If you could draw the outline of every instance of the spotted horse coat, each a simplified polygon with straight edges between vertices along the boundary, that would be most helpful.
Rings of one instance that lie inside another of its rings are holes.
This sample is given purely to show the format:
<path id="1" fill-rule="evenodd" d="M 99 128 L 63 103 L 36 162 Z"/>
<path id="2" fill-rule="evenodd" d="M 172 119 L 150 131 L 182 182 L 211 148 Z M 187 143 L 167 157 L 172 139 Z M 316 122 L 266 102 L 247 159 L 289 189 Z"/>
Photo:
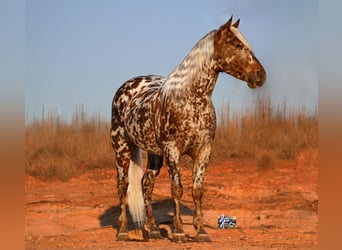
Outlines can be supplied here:
<path id="1" fill-rule="evenodd" d="M 174 200 L 174 222 L 173 241 L 187 242 L 183 227 L 180 212 L 180 202 L 183 192 L 180 174 L 180 167 L 179 162 L 182 155 L 187 154 L 193 159 L 192 183 L 192 194 L 194 205 L 193 225 L 196 231 L 195 241 L 211 241 L 204 228 L 201 207 L 204 174 L 211 155 L 212 143 L 215 134 L 216 124 L 215 111 L 211 100 L 211 96 L 219 73 L 224 72 L 244 81 L 251 89 L 262 86 L 267 76 L 263 67 L 255 56 L 250 46 L 238 29 L 239 19 L 232 25 L 232 17 L 218 29 L 210 32 L 199 41 L 179 65 L 166 77 L 154 75 L 141 76 L 133 78 L 127 81 L 117 90 L 112 103 L 111 142 L 115 153 L 117 172 L 117 187 L 120 203 L 119 229 L 117 236 L 118 240 L 129 240 L 128 234 L 126 210 L 126 196 L 128 196 L 129 209 L 134 221 L 140 226 L 144 225 L 144 229 L 150 238 L 161 238 L 160 232 L 153 216 L 151 202 L 155 179 L 165 161 L 169 173 L 171 184 L 171 194 Z M 148 153 L 147 167 L 144 174 L 141 165 L 141 149 Z"/>

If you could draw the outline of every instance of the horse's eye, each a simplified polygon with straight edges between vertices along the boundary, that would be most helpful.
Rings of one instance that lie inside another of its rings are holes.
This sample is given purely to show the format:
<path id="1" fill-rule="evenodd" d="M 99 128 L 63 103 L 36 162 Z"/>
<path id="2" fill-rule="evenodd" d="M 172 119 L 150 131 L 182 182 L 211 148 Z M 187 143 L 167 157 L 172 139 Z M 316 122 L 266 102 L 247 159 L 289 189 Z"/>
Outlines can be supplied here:
<path id="1" fill-rule="evenodd" d="M 242 49 L 243 48 L 242 44 L 238 43 L 240 44 L 236 44 L 235 47 L 238 49 Z"/>

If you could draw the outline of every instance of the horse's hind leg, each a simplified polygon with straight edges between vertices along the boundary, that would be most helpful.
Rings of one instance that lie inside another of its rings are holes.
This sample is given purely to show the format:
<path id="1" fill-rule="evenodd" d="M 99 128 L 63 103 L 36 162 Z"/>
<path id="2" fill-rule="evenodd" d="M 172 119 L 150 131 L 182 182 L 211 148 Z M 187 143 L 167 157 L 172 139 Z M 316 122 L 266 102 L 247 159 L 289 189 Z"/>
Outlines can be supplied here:
<path id="1" fill-rule="evenodd" d="M 194 204 L 194 213 L 193 222 L 196 232 L 195 241 L 202 241 L 209 242 L 211 241 L 207 233 L 204 228 L 202 216 L 202 207 L 203 185 L 203 181 L 206 168 L 210 158 L 211 152 L 211 146 L 212 145 L 208 144 L 203 146 L 199 151 L 197 156 L 195 159 L 193 169 L 193 188 L 192 193 Z"/>
<path id="2" fill-rule="evenodd" d="M 157 175 L 158 175 L 163 164 L 163 157 L 149 153 L 148 156 L 147 168 L 142 180 L 142 186 L 144 198 L 146 217 L 147 218 L 146 223 L 146 229 L 150 238 L 152 239 L 156 239 L 161 238 L 161 235 L 159 230 L 157 226 L 156 225 L 154 217 L 153 217 L 151 201 L 152 203 L 152 194 L 154 187 L 155 179 Z"/>
<path id="3" fill-rule="evenodd" d="M 113 123 L 111 130 L 111 140 L 112 146 L 115 152 L 116 159 L 117 177 L 117 188 L 119 199 L 120 205 L 119 226 L 117 236 L 117 240 L 129 240 L 127 223 L 126 206 L 126 199 L 128 184 L 128 172 L 130 161 L 130 151 L 128 143 L 125 140 L 124 132 L 124 128 L 119 126 L 114 126 L 117 124 Z"/>

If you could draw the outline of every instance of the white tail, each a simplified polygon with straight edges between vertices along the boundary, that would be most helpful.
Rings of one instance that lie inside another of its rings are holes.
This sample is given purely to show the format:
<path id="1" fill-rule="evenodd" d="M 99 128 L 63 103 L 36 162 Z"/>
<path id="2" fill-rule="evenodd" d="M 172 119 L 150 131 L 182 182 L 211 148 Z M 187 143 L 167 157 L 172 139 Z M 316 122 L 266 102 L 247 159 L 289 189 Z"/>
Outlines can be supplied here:
<path id="1" fill-rule="evenodd" d="M 142 168 L 141 151 L 139 148 L 136 148 L 131 155 L 130 163 L 128 173 L 128 181 L 129 183 L 127 192 L 128 198 L 128 204 L 129 210 L 134 222 L 138 224 L 140 227 L 144 224 L 145 218 L 144 200 L 143 196 L 142 187 L 141 181 L 144 173 Z"/>

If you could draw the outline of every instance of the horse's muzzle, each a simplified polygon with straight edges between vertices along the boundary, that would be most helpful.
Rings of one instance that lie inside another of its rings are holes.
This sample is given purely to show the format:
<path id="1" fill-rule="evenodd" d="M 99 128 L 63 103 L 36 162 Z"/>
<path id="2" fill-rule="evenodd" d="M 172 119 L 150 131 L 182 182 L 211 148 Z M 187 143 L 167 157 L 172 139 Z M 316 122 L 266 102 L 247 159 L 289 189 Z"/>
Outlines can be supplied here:
<path id="1" fill-rule="evenodd" d="M 251 71 L 248 75 L 247 83 L 250 88 L 254 88 L 261 87 L 264 83 L 266 79 L 266 73 L 264 69 L 259 70 Z"/>

